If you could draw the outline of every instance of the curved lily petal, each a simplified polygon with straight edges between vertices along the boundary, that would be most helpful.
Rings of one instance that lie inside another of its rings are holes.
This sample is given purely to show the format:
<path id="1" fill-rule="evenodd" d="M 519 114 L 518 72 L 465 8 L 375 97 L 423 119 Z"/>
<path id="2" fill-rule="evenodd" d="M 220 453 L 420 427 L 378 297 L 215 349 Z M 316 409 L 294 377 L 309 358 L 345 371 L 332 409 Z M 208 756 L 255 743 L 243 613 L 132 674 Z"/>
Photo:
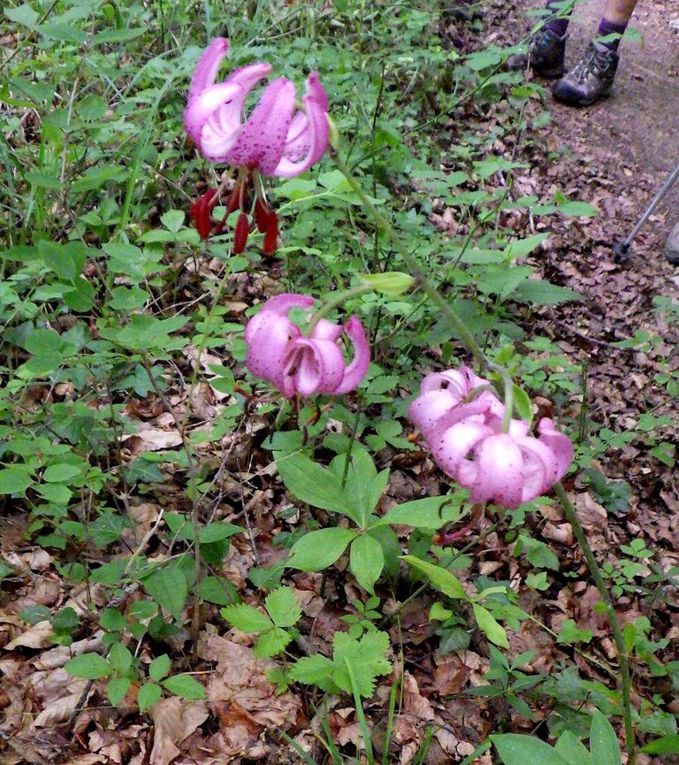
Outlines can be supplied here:
<path id="1" fill-rule="evenodd" d="M 468 420 L 472 422 L 487 425 L 488 402 L 480 400 L 480 397 L 467 404 L 458 405 L 444 413 L 434 424 L 428 439 L 432 443 L 442 436 L 447 430 L 463 420 Z"/>
<path id="2" fill-rule="evenodd" d="M 420 432 L 426 437 L 430 436 L 438 421 L 443 415 L 459 404 L 459 399 L 451 390 L 443 389 L 433 389 L 419 395 L 409 406 L 407 412 L 408 417 Z"/>
<path id="3" fill-rule="evenodd" d="M 556 459 L 556 476 L 554 483 L 562 478 L 568 470 L 573 459 L 574 453 L 572 442 L 566 435 L 561 433 L 555 429 L 553 421 L 548 418 L 542 418 L 538 424 L 539 440 L 551 449 Z"/>
<path id="4" fill-rule="evenodd" d="M 290 344 L 285 356 L 282 391 L 288 398 L 297 393 L 304 395 L 311 395 L 315 393 L 334 393 L 344 374 L 344 362 L 341 351 L 334 341 L 328 340 L 322 340 L 299 337 Z"/>
<path id="5" fill-rule="evenodd" d="M 320 319 L 314 328 L 310 336 L 315 339 L 327 339 L 337 341 L 341 336 L 344 330 L 342 326 L 325 319 Z"/>
<path id="6" fill-rule="evenodd" d="M 258 331 L 261 323 L 268 321 L 267 313 L 271 313 L 286 318 L 290 310 L 295 307 L 304 309 L 313 306 L 315 301 L 311 296 L 297 293 L 283 293 L 268 299 L 263 305 L 261 310 L 248 321 L 245 330 L 245 341 L 249 342 L 254 332 Z"/>
<path id="7" fill-rule="evenodd" d="M 530 436 L 516 438 L 515 442 L 521 451 L 523 458 L 523 466 L 522 473 L 523 483 L 521 501 L 526 502 L 546 492 L 556 482 L 557 468 L 556 458 L 552 450 L 537 439 Z"/>
<path id="8" fill-rule="evenodd" d="M 285 367 L 285 361 L 290 343 L 299 337 L 301 333 L 298 327 L 285 317 L 271 311 L 263 310 L 249 322 L 246 332 L 247 351 L 246 366 L 250 373 L 254 376 L 262 378 L 281 388 L 283 383 L 283 374 Z"/>
<path id="9" fill-rule="evenodd" d="M 522 502 L 522 476 L 523 460 L 521 451 L 512 437 L 507 434 L 489 435 L 482 440 L 475 450 L 475 457 L 478 464 L 478 472 L 470 496 L 471 502 L 481 502 L 494 501 L 509 508 L 517 507 Z"/>
<path id="10" fill-rule="evenodd" d="M 295 89 L 294 84 L 282 76 L 269 84 L 265 89 L 259 102 L 244 125 L 236 141 L 225 157 L 228 162 L 235 165 L 259 169 L 262 174 L 271 175 L 280 161 L 283 154 L 288 129 L 295 109 Z"/>
<path id="11" fill-rule="evenodd" d="M 221 62 L 228 52 L 229 43 L 226 38 L 218 37 L 213 39 L 205 50 L 201 55 L 195 69 L 189 88 L 188 99 L 191 100 L 209 86 L 214 85 Z"/>
<path id="12" fill-rule="evenodd" d="M 202 138 L 203 130 L 209 118 L 223 105 L 232 101 L 240 93 L 240 88 L 232 83 L 224 82 L 212 86 L 204 90 L 193 98 L 189 100 L 184 112 L 184 123 L 186 131 L 202 152 Z"/>
<path id="13" fill-rule="evenodd" d="M 470 487 L 476 482 L 478 470 L 478 464 L 466 458 L 467 454 L 471 451 L 485 438 L 492 435 L 493 431 L 482 423 L 464 420 L 449 428 L 442 433 L 432 449 L 432 454 L 436 462 L 446 474 L 458 481 L 463 486 Z"/>
<path id="14" fill-rule="evenodd" d="M 304 113 L 297 113 L 291 123 L 287 134 L 282 158 L 274 170 L 273 175 L 284 177 L 293 177 L 303 172 L 320 159 L 328 146 L 329 138 L 329 126 L 327 117 L 328 105 L 327 94 L 318 79 L 318 73 L 314 72 L 308 77 L 306 85 L 306 94 L 303 98 Z"/>
<path id="15" fill-rule="evenodd" d="M 345 369 L 343 377 L 334 392 L 338 394 L 346 393 L 355 389 L 364 378 L 368 370 L 371 356 L 369 343 L 362 324 L 357 316 L 351 316 L 344 326 L 345 331 L 353 346 L 355 354 L 353 359 Z"/>

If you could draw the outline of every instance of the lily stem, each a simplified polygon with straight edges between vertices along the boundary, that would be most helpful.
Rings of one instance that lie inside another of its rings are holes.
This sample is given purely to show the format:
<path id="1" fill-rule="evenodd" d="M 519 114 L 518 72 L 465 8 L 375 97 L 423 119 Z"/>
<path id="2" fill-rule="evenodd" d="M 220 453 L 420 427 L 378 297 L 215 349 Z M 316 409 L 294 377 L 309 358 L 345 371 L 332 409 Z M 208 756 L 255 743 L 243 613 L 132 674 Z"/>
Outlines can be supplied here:
<path id="1" fill-rule="evenodd" d="M 332 148 L 332 154 L 337 167 L 344 176 L 352 189 L 359 197 L 365 209 L 383 231 L 408 267 L 420 287 L 431 300 L 440 307 L 442 313 L 474 358 L 484 369 L 494 372 L 500 376 L 503 382 L 506 410 L 505 414 L 506 424 L 503 420 L 503 431 L 508 430 L 513 408 L 513 383 L 508 371 L 503 367 L 492 362 L 485 354 L 473 335 L 467 328 L 464 322 L 442 294 L 431 283 L 415 257 L 408 250 L 389 220 L 375 205 L 352 174 L 346 163 L 336 150 Z"/>
<path id="2" fill-rule="evenodd" d="M 307 330 L 307 334 L 311 334 L 320 320 L 346 301 L 363 293 L 374 290 L 370 284 L 364 283 L 351 288 L 334 293 L 332 297 L 324 303 L 312 317 Z"/>
<path id="3" fill-rule="evenodd" d="M 636 757 L 635 735 L 632 718 L 631 695 L 631 681 L 628 655 L 621 626 L 601 570 L 596 560 L 583 528 L 578 519 L 575 508 L 560 482 L 554 486 L 555 493 L 560 502 L 566 519 L 571 526 L 576 539 L 584 555 L 588 568 L 605 606 L 618 656 L 619 670 L 619 683 L 621 691 L 626 742 L 626 750 L 628 754 L 628 765 L 635 765 Z"/>

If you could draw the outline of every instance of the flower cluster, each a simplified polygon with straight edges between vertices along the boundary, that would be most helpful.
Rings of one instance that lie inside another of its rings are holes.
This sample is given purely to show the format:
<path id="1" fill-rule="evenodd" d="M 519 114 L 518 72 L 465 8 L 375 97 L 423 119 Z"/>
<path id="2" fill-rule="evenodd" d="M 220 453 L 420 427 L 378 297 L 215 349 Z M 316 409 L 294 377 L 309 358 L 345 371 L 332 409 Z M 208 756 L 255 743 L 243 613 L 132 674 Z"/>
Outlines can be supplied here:
<path id="1" fill-rule="evenodd" d="M 329 139 L 328 98 L 314 71 L 307 79 L 301 110 L 297 107 L 294 83 L 284 77 L 277 78 L 265 87 L 258 102 L 247 119 L 243 121 L 244 104 L 251 90 L 271 72 L 269 63 L 259 62 L 236 69 L 222 82 L 215 82 L 220 66 L 229 49 L 226 38 L 214 38 L 202 54 L 191 81 L 184 117 L 185 129 L 205 158 L 214 163 L 231 165 L 239 168 L 238 180 L 226 203 L 227 215 L 236 210 L 241 210 L 234 233 L 234 253 L 244 250 L 252 219 L 264 238 L 263 252 L 270 255 L 275 251 L 278 233 L 278 219 L 266 200 L 260 176 L 293 177 L 303 172 L 320 159 L 327 147 Z M 212 219 L 212 210 L 221 200 L 221 188 L 208 190 L 192 206 L 191 215 L 202 239 L 223 232 L 225 222 Z M 251 206 L 248 190 L 251 185 L 254 189 L 254 201 Z"/>
<path id="2" fill-rule="evenodd" d="M 305 336 L 300 329 L 288 316 L 291 309 L 296 308 L 309 310 L 314 304 L 314 299 L 308 295 L 285 293 L 268 300 L 261 309 L 248 323 L 245 330 L 245 338 L 248 348 L 246 365 L 251 374 L 271 382 L 287 397 L 293 397 L 297 394 L 308 396 L 315 394 L 342 394 L 354 390 L 366 374 L 370 361 L 370 348 L 363 326 L 357 317 L 353 316 L 342 326 L 322 318 L 318 320 L 309 335 Z M 354 359 L 346 364 L 340 341 L 345 334 L 354 347 Z"/>
<path id="3" fill-rule="evenodd" d="M 512 419 L 507 433 L 502 430 L 505 407 L 495 394 L 488 380 L 478 377 L 467 367 L 426 375 L 421 384 L 420 395 L 410 404 L 408 416 L 424 435 L 436 462 L 446 474 L 471 491 L 471 502 L 493 502 L 511 508 L 545 493 L 565 474 L 573 458 L 573 449 L 570 439 L 556 430 L 551 419 L 543 418 L 538 424 L 538 438 L 529 435 L 527 422 Z"/>

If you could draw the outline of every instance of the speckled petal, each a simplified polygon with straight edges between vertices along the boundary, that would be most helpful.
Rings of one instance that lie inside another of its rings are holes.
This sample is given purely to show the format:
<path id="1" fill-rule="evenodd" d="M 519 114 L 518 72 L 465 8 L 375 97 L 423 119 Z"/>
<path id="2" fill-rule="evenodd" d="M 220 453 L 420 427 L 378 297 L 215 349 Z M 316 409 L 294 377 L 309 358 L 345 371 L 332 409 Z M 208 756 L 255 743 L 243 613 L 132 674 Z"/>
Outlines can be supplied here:
<path id="1" fill-rule="evenodd" d="M 555 429 L 553 421 L 548 418 L 542 418 L 538 424 L 539 440 L 551 449 L 556 459 L 556 475 L 555 482 L 561 479 L 567 472 L 573 459 L 574 453 L 572 442 L 565 434 L 561 433 Z"/>
<path id="2" fill-rule="evenodd" d="M 458 423 L 439 434 L 435 443 L 432 444 L 432 454 L 436 462 L 447 475 L 453 478 L 465 487 L 470 487 L 477 479 L 478 465 L 473 461 L 465 458 L 482 439 L 492 435 L 492 431 L 482 423 L 465 420 Z"/>
<path id="3" fill-rule="evenodd" d="M 531 436 L 515 438 L 515 442 L 521 451 L 523 458 L 523 466 L 522 475 L 523 481 L 521 501 L 525 503 L 549 490 L 557 480 L 557 462 L 554 453 L 543 443 Z"/>
<path id="4" fill-rule="evenodd" d="M 295 108 L 295 91 L 294 84 L 285 78 L 281 77 L 269 84 L 265 89 L 260 100 L 243 127 L 235 143 L 224 159 L 233 165 L 257 168 L 264 175 L 271 175 L 281 160 L 288 130 Z"/>
<path id="5" fill-rule="evenodd" d="M 354 358 L 346 368 L 342 379 L 334 393 L 341 394 L 355 390 L 367 373 L 371 359 L 370 346 L 363 326 L 357 316 L 353 316 L 344 324 L 344 329 L 354 348 Z"/>
<path id="6" fill-rule="evenodd" d="M 218 37 L 213 39 L 201 55 L 196 66 L 189 88 L 188 99 L 192 99 L 208 87 L 214 85 L 221 62 L 228 53 L 229 41 L 225 38 Z"/>
<path id="7" fill-rule="evenodd" d="M 291 396 L 295 393 L 307 396 L 319 393 L 334 393 L 344 374 L 344 362 L 341 351 L 334 341 L 299 337 L 291 344 L 286 355 L 283 385 L 282 390 L 286 396 Z"/>
<path id="8" fill-rule="evenodd" d="M 287 134 L 282 158 L 273 172 L 274 175 L 289 178 L 298 175 L 306 170 L 319 160 L 327 148 L 329 140 L 329 125 L 327 117 L 328 105 L 327 94 L 318 79 L 318 74 L 314 72 L 308 77 L 306 85 L 306 94 L 303 98 L 304 112 L 298 112 L 290 124 Z"/>
<path id="9" fill-rule="evenodd" d="M 315 339 L 327 339 L 337 341 L 341 336 L 344 330 L 343 326 L 325 319 L 320 319 L 314 328 L 310 336 Z"/>
<path id="10" fill-rule="evenodd" d="M 412 401 L 408 408 L 407 415 L 410 420 L 427 439 L 432 433 L 439 419 L 453 408 L 458 405 L 460 400 L 453 390 L 439 388 L 430 390 L 420 395 Z"/>
<path id="11" fill-rule="evenodd" d="M 232 102 L 241 90 L 236 84 L 224 82 L 207 88 L 189 101 L 184 112 L 184 125 L 187 133 L 194 141 L 202 153 L 202 134 L 207 122 L 214 113 L 226 104 Z"/>
<path id="12" fill-rule="evenodd" d="M 470 496 L 471 502 L 485 502 L 492 501 L 499 505 L 511 508 L 517 507 L 522 502 L 522 478 L 523 460 L 521 451 L 511 436 L 507 434 L 499 434 L 486 437 L 477 446 L 473 453 L 478 466 L 478 472 Z"/>

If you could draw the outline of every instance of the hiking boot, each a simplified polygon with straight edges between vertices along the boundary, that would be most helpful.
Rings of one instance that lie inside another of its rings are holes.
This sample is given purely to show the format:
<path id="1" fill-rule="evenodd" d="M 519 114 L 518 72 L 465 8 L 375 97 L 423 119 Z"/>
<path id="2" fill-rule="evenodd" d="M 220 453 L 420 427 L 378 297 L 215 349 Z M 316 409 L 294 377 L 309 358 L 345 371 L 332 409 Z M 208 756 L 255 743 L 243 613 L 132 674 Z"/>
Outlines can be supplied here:
<path id="1" fill-rule="evenodd" d="M 679 221 L 668 236 L 665 245 L 665 256 L 668 261 L 674 265 L 679 265 Z"/>
<path id="2" fill-rule="evenodd" d="M 567 35 L 560 37 L 554 32 L 547 28 L 543 28 L 535 33 L 531 39 L 527 53 L 520 53 L 509 57 L 507 61 L 507 68 L 512 70 L 525 69 L 527 65 L 539 75 L 548 79 L 556 79 L 562 76 L 565 70 L 564 62 Z"/>
<path id="3" fill-rule="evenodd" d="M 553 94 L 556 99 L 568 105 L 581 106 L 588 106 L 600 99 L 607 97 L 610 93 L 618 66 L 619 58 L 617 52 L 600 43 L 592 41 L 588 46 L 581 61 L 571 70 L 557 82 L 553 89 Z"/>

